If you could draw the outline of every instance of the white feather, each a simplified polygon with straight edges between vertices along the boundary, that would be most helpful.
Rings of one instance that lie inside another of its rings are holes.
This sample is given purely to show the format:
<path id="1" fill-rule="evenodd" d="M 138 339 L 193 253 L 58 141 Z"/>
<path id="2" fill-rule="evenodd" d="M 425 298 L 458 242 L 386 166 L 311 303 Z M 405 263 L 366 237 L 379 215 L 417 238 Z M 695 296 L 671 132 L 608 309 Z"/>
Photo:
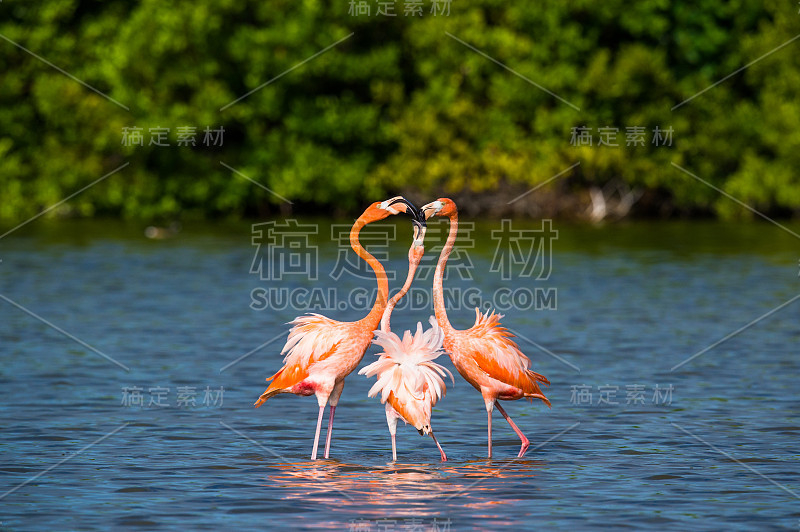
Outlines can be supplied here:
<path id="1" fill-rule="evenodd" d="M 444 353 L 442 346 L 444 335 L 434 318 L 431 316 L 431 328 L 423 332 L 422 324 L 418 322 L 415 334 L 405 331 L 402 339 L 393 332 L 375 331 L 374 343 L 383 349 L 378 359 L 358 372 L 369 377 L 377 375 L 378 379 L 369 392 L 370 398 L 380 392 L 382 402 L 386 402 L 390 393 L 397 395 L 409 395 L 415 399 L 423 400 L 425 396 L 425 383 L 432 394 L 432 405 L 445 395 L 446 387 L 442 377 L 449 374 L 452 380 L 452 375 L 447 369 L 432 361 Z"/>

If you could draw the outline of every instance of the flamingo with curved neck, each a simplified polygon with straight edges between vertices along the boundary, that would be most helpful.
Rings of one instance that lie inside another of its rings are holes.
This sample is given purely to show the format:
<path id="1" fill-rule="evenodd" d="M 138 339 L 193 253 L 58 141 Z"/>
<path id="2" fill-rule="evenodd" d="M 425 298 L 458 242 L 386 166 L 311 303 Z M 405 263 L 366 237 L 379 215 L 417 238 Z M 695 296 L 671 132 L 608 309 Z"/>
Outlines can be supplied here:
<path id="1" fill-rule="evenodd" d="M 385 405 L 387 422 L 391 438 L 393 460 L 397 461 L 396 440 L 396 428 L 398 419 L 411 424 L 422 434 L 430 434 L 440 452 L 442 461 L 446 461 L 447 457 L 431 429 L 432 407 L 447 393 L 443 377 L 451 372 L 432 361 L 442 354 L 443 335 L 435 320 L 431 317 L 432 328 L 423 332 L 421 323 L 417 324 L 416 333 L 412 335 L 410 331 L 405 332 L 402 339 L 390 331 L 390 319 L 395 305 L 407 294 L 417 268 L 424 254 L 423 246 L 425 227 L 415 227 L 415 239 L 409 251 L 409 271 L 403 287 L 390 300 L 384 312 L 379 331 L 375 332 L 375 344 L 383 348 L 378 360 L 358 371 L 368 377 L 377 376 L 377 380 L 368 393 L 370 397 L 380 393 L 382 401 Z"/>
<path id="2" fill-rule="evenodd" d="M 372 340 L 373 332 L 378 326 L 387 304 L 388 292 L 388 283 L 385 271 L 381 263 L 362 246 L 359 240 L 359 233 L 365 225 L 405 211 L 418 218 L 418 210 L 402 196 L 371 204 L 356 221 L 350 232 L 351 248 L 374 270 L 378 290 L 375 301 L 369 313 L 360 320 L 352 322 L 337 321 L 318 314 L 309 314 L 296 318 L 281 353 L 285 355 L 283 367 L 266 380 L 271 383 L 255 404 L 256 408 L 273 396 L 284 393 L 306 396 L 315 395 L 318 401 L 319 411 L 311 460 L 316 459 L 322 421 L 326 403 L 331 405 L 324 457 L 328 459 L 330 446 L 334 413 L 343 389 L 345 379 L 359 364 Z"/>
<path id="3" fill-rule="evenodd" d="M 415 226 L 415 234 L 413 243 L 408 252 L 409 270 L 404 284 L 401 288 L 389 301 L 383 313 L 380 323 L 380 330 L 387 333 L 391 332 L 390 327 L 391 316 L 396 305 L 407 293 L 413 281 L 414 276 L 424 254 L 424 244 L 425 228 L 420 226 Z"/>
<path id="4" fill-rule="evenodd" d="M 464 330 L 454 329 L 448 319 L 443 293 L 443 277 L 448 258 L 454 246 L 458 230 L 458 211 L 454 202 L 447 198 L 441 198 L 422 207 L 425 217 L 441 216 L 449 219 L 450 227 L 448 237 L 436 267 L 433 286 L 434 306 L 436 319 L 444 334 L 443 345 L 459 373 L 482 394 L 487 412 L 488 436 L 488 457 L 492 458 L 492 410 L 497 408 L 521 440 L 521 446 L 518 456 L 522 458 L 529 446 L 529 441 L 500 405 L 499 400 L 510 400 L 539 398 L 550 407 L 550 402 L 542 393 L 538 383 L 550 384 L 546 378 L 530 369 L 530 359 L 521 352 L 507 329 L 500 324 L 501 315 L 487 312 L 483 314 L 476 308 L 476 322 L 471 328 Z"/>

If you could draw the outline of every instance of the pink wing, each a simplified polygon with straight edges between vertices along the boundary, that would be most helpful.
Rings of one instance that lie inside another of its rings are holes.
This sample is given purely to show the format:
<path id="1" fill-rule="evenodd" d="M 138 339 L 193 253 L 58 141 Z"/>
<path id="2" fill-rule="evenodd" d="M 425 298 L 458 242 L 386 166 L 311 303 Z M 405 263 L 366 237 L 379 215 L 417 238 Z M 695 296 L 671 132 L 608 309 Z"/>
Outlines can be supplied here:
<path id="1" fill-rule="evenodd" d="M 549 381 L 542 375 L 530 370 L 531 360 L 520 351 L 516 343 L 512 340 L 513 336 L 499 321 L 503 316 L 489 311 L 482 315 L 476 307 L 476 321 L 472 328 L 463 331 L 460 337 L 460 344 L 468 353 L 482 371 L 497 380 L 520 389 L 525 397 L 537 397 L 549 404 L 549 400 L 541 392 L 538 383 L 541 382 L 549 385 Z"/>
<path id="2" fill-rule="evenodd" d="M 349 330 L 348 324 L 337 321 L 318 314 L 311 314 L 299 317 L 291 322 L 294 326 L 290 331 L 285 346 L 280 353 L 285 354 L 283 367 L 265 380 L 272 381 L 265 392 L 260 396 L 255 405 L 257 407 L 274 395 L 288 391 L 309 376 L 309 369 L 314 363 L 324 360 L 334 354 L 338 348 L 347 337 Z"/>
<path id="3" fill-rule="evenodd" d="M 290 323 L 295 325 L 290 331 L 286 343 L 281 352 L 284 356 L 284 365 L 298 365 L 306 367 L 330 355 L 337 344 L 347 340 L 350 323 L 345 323 L 331 319 L 319 314 L 310 314 L 298 317 Z"/>

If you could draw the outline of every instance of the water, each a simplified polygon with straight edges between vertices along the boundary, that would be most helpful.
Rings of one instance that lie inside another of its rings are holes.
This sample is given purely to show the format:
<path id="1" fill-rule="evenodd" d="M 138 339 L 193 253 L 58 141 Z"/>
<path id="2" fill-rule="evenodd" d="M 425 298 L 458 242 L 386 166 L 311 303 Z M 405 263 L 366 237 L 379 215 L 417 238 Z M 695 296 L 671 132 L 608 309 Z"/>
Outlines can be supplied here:
<path id="1" fill-rule="evenodd" d="M 495 459 L 486 460 L 486 414 L 479 394 L 459 377 L 435 410 L 433 424 L 450 460 L 440 464 L 434 443 L 405 425 L 398 430 L 399 463 L 389 464 L 390 446 L 382 405 L 365 395 L 372 382 L 353 373 L 348 379 L 336 418 L 331 460 L 309 462 L 316 411 L 315 399 L 279 395 L 256 411 L 252 405 L 279 364 L 279 351 L 296 310 L 252 310 L 251 290 L 261 287 L 372 289 L 374 283 L 347 275 L 331 281 L 338 254 L 325 224 L 310 244 L 319 244 L 319 280 L 263 281 L 249 271 L 255 255 L 249 225 L 212 226 L 187 225 L 175 239 L 146 241 L 141 227 L 102 222 L 50 223 L 40 220 L 0 242 L 0 293 L 130 369 L 126 370 L 0 299 L 0 529 L 190 528 L 323 528 L 376 530 L 520 528 L 797 529 L 800 523 L 798 356 L 800 300 L 792 303 L 671 372 L 673 367 L 800 293 L 798 241 L 770 224 L 685 223 L 612 225 L 596 228 L 558 224 L 551 278 L 504 280 L 489 271 L 496 247 L 490 233 L 499 223 L 480 223 L 474 232 L 471 282 L 448 278 L 447 287 L 478 287 L 485 298 L 504 286 L 557 288 L 557 310 L 508 310 L 504 324 L 526 338 L 519 343 L 552 385 L 545 391 L 554 405 L 505 403 L 506 409 L 531 440 L 531 450 L 517 461 L 518 440 L 501 416 L 494 416 Z M 390 264 L 403 275 L 409 228 L 400 225 Z M 397 312 L 392 326 L 402 331 L 431 312 L 407 307 Z M 144 407 L 122 405 L 126 388 L 142 387 Z M 450 316 L 457 327 L 470 325 L 475 314 L 465 307 Z M 356 319 L 360 309 L 325 312 L 336 319 Z M 275 342 L 233 363 L 277 335 Z M 375 358 L 371 349 L 361 366 Z M 430 279 L 415 285 L 427 290 Z"/>

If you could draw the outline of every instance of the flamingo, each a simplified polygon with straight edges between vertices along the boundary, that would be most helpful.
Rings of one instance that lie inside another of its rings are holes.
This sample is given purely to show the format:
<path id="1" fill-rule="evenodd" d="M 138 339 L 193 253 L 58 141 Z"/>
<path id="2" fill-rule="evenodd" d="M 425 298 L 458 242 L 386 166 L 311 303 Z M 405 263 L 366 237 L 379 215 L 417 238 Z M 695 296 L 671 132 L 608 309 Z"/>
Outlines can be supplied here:
<path id="1" fill-rule="evenodd" d="M 456 205 L 451 199 L 441 198 L 421 207 L 426 219 L 435 216 L 448 217 L 450 225 L 449 234 L 436 267 L 433 286 L 434 306 L 436 319 L 444 334 L 443 344 L 458 372 L 481 393 L 486 406 L 488 422 L 488 457 L 492 458 L 492 410 L 497 408 L 521 440 L 521 446 L 518 457 L 522 457 L 528 449 L 530 442 L 505 411 L 497 400 L 540 399 L 550 407 L 550 402 L 542 393 L 538 383 L 550 384 L 548 379 L 530 369 L 530 359 L 522 353 L 516 343 L 511 339 L 513 335 L 499 323 L 502 315 L 487 311 L 484 315 L 477 307 L 475 324 L 471 328 L 463 330 L 454 329 L 449 322 L 444 304 L 443 291 L 443 276 L 447 260 L 453 248 L 458 230 L 458 214 Z"/>
<path id="2" fill-rule="evenodd" d="M 430 434 L 441 454 L 441 461 L 447 461 L 446 455 L 433 432 L 430 424 L 432 407 L 446 394 L 446 387 L 442 377 L 448 373 L 453 380 L 453 376 L 447 369 L 432 361 L 442 354 L 443 334 L 435 319 L 431 316 L 431 329 L 423 332 L 421 323 L 417 323 L 416 334 L 406 330 L 402 339 L 390 330 L 390 318 L 396 304 L 407 292 L 413 280 L 415 272 L 424 254 L 424 226 L 416 226 L 415 237 L 409 252 L 409 269 L 406 281 L 400 291 L 391 298 L 382 317 L 380 330 L 375 331 L 375 344 L 384 349 L 378 360 L 361 369 L 358 373 L 371 377 L 377 375 L 377 380 L 368 393 L 369 398 L 381 393 L 381 400 L 385 405 L 386 417 L 392 443 L 393 462 L 397 460 L 396 445 L 396 430 L 398 418 L 411 424 L 423 435 Z"/>
<path id="3" fill-rule="evenodd" d="M 388 292 L 388 283 L 385 271 L 381 263 L 359 243 L 359 232 L 366 225 L 403 212 L 412 214 L 414 224 L 425 224 L 421 214 L 406 198 L 398 196 L 385 201 L 372 203 L 356 221 L 350 232 L 350 242 L 353 249 L 373 270 L 376 276 L 378 291 L 372 310 L 361 320 L 350 322 L 337 321 L 316 313 L 301 316 L 292 321 L 293 326 L 281 353 L 285 355 L 283 367 L 266 380 L 271 383 L 254 404 L 256 408 L 275 395 L 287 393 L 303 396 L 315 395 L 318 401 L 319 411 L 311 460 L 316 460 L 322 420 L 326 404 L 331 404 L 324 456 L 328 459 L 335 410 L 342 392 L 345 378 L 358 366 L 372 340 L 373 332 L 378 326 L 387 304 Z"/>

